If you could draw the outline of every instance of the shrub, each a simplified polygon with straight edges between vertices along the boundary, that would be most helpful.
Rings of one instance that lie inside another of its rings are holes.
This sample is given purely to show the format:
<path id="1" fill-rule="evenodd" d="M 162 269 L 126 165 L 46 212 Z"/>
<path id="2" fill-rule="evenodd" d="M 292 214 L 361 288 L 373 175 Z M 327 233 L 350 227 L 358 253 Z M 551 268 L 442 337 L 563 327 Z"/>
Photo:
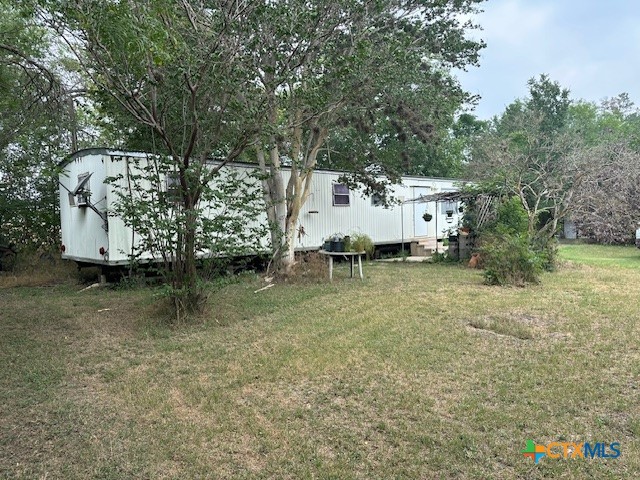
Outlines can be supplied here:
<path id="1" fill-rule="evenodd" d="M 528 235 L 528 216 L 526 211 L 522 205 L 520 198 L 513 196 L 498 206 L 497 213 L 497 220 L 494 228 L 497 234 L 514 235 Z"/>
<path id="2" fill-rule="evenodd" d="M 434 263 L 459 263 L 459 260 L 456 259 L 452 257 L 447 252 L 439 253 L 441 252 L 436 252 L 431 255 L 431 262 Z"/>
<path id="3" fill-rule="evenodd" d="M 546 240 L 534 239 L 532 242 L 532 247 L 538 256 L 542 269 L 550 272 L 555 270 L 556 268 L 558 257 L 558 245 L 556 239 Z"/>
<path id="4" fill-rule="evenodd" d="M 485 268 L 484 275 L 486 283 L 492 285 L 509 285 L 524 286 L 529 283 L 539 283 L 539 277 L 542 270 L 542 261 L 539 255 L 532 248 L 526 235 L 498 234 L 486 235 L 483 240 L 483 244 L 481 248 L 481 253 Z"/>

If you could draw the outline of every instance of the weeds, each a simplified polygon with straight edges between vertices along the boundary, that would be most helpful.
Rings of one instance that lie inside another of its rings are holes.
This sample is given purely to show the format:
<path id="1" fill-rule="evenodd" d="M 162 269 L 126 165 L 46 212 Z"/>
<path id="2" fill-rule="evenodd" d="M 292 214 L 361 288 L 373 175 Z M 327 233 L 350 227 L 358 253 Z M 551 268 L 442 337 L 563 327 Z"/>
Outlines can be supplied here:
<path id="1" fill-rule="evenodd" d="M 26 253 L 22 252 L 16 259 L 16 263 L 12 271 L 4 271 L 0 272 L 0 288 L 49 286 L 70 281 L 77 281 L 78 277 L 77 270 L 74 262 L 64 261 L 47 252 L 40 252 Z"/>
<path id="2" fill-rule="evenodd" d="M 328 275 L 328 271 L 327 260 L 320 254 L 316 252 L 307 252 L 307 253 L 296 254 L 296 261 L 288 278 L 288 281 L 299 283 L 323 283 L 327 281 Z"/>

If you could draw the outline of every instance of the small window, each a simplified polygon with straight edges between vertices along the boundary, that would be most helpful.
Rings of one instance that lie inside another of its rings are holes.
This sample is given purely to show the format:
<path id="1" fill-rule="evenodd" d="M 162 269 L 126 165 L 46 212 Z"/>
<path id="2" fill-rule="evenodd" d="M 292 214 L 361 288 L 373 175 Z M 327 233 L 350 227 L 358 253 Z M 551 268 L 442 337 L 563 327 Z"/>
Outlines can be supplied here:
<path id="1" fill-rule="evenodd" d="M 335 183 L 337 184 L 333 184 L 333 206 L 350 206 L 350 194 L 348 186 L 341 184 Z"/>
<path id="2" fill-rule="evenodd" d="M 382 196 L 376 193 L 374 193 L 371 198 L 372 198 L 372 206 L 376 207 L 381 206 L 383 205 Z"/>
<path id="3" fill-rule="evenodd" d="M 458 205 L 457 202 L 453 201 L 443 201 L 441 204 L 441 213 L 444 214 L 451 214 L 456 213 L 458 209 Z"/>
<path id="4" fill-rule="evenodd" d="M 169 172 L 166 176 L 165 183 L 166 181 L 166 187 L 167 201 L 177 203 L 181 201 L 182 199 L 180 191 L 180 181 L 178 172 Z"/>

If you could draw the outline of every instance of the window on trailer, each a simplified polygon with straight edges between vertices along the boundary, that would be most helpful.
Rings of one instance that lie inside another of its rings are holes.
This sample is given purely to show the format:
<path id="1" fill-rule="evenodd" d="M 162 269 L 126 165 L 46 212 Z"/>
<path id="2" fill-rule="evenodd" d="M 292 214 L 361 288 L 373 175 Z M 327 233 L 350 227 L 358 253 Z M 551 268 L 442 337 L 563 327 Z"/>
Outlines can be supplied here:
<path id="1" fill-rule="evenodd" d="M 446 214 L 450 212 L 457 212 L 458 206 L 457 202 L 453 201 L 442 201 L 440 205 L 441 205 L 441 212 L 442 214 Z"/>
<path id="2" fill-rule="evenodd" d="M 348 186 L 342 184 L 336 183 L 332 185 L 333 191 L 333 206 L 350 206 L 350 194 Z"/>
<path id="3" fill-rule="evenodd" d="M 182 200 L 180 189 L 180 181 L 178 172 L 169 172 L 166 176 L 165 182 L 166 184 L 166 193 L 168 201 L 174 203 L 180 203 Z"/>

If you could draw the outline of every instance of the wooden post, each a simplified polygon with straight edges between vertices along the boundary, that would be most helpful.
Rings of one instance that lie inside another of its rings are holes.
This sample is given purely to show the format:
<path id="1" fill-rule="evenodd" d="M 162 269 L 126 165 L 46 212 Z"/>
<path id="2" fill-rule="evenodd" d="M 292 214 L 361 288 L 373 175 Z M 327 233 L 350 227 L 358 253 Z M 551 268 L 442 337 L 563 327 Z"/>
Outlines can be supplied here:
<path id="1" fill-rule="evenodd" d="M 331 255 L 329 255 L 329 277 L 330 281 L 332 281 L 333 269 L 333 256 Z"/>

